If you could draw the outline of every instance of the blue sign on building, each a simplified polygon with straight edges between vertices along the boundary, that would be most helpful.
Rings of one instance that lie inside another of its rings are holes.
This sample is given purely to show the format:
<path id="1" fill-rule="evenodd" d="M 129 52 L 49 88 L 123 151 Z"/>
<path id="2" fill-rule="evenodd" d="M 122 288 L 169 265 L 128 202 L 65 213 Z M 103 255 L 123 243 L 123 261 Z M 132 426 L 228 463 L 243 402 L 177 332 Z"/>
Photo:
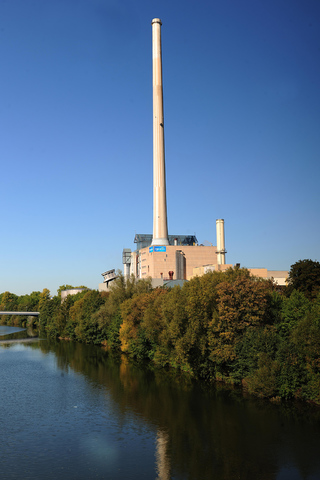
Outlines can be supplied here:
<path id="1" fill-rule="evenodd" d="M 154 246 L 154 251 L 157 252 L 166 252 L 166 246 Z"/>
<path id="2" fill-rule="evenodd" d="M 149 249 L 149 253 L 154 252 L 166 252 L 166 246 L 150 246 Z"/>

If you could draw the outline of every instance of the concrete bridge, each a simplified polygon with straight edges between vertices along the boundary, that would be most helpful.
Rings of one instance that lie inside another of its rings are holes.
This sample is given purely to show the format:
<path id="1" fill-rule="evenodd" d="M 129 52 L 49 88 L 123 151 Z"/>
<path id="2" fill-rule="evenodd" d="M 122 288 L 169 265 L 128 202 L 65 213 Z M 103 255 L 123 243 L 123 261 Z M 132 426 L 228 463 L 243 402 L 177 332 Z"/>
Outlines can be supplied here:
<path id="1" fill-rule="evenodd" d="M 39 316 L 40 312 L 24 312 L 6 311 L 0 311 L 0 315 L 12 315 L 29 316 Z"/>

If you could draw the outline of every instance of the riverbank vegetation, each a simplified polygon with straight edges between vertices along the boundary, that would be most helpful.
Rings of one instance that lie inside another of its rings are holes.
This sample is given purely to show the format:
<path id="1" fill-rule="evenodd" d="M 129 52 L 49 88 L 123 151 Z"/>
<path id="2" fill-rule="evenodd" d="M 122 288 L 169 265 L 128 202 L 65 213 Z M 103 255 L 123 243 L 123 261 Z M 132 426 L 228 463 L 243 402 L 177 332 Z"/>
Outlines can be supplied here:
<path id="1" fill-rule="evenodd" d="M 85 343 L 102 344 L 107 348 L 124 352 L 133 359 L 151 362 L 158 367 L 179 369 L 194 377 L 208 381 L 221 381 L 242 386 L 252 394 L 276 400 L 298 398 L 320 404 L 320 263 L 302 259 L 291 267 L 288 286 L 281 290 L 271 281 L 251 276 L 247 269 L 232 268 L 224 272 L 212 272 L 170 289 L 160 288 L 152 289 L 150 280 L 125 280 L 120 274 L 110 292 L 99 293 L 95 290 L 86 290 L 76 295 L 70 295 L 61 303 L 61 287 L 57 296 L 50 298 L 50 291 L 34 292 L 21 298 L 7 292 L 0 295 L 0 310 L 28 310 L 27 301 L 40 311 L 39 326 L 44 335 L 53 338 L 65 338 Z M 17 317 L 3 319 L 8 324 L 27 321 Z"/>

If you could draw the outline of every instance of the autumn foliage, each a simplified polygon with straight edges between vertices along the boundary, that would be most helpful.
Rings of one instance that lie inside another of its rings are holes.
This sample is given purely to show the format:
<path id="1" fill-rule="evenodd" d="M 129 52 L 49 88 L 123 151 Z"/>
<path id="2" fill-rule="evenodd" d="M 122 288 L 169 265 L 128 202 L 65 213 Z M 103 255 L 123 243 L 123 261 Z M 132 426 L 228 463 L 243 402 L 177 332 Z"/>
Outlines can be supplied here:
<path id="1" fill-rule="evenodd" d="M 109 293 L 100 293 L 94 290 L 86 290 L 73 296 L 68 296 L 62 304 L 59 296 L 51 298 L 47 290 L 36 295 L 40 312 L 40 328 L 48 336 L 54 338 L 66 338 L 80 342 L 100 344 L 111 350 L 121 351 L 133 359 L 150 362 L 157 367 L 178 369 L 196 378 L 208 381 L 220 381 L 241 385 L 252 394 L 277 399 L 302 398 L 320 404 L 320 293 L 309 285 L 306 295 L 304 282 L 300 288 L 293 288 L 291 283 L 288 288 L 281 291 L 272 281 L 251 276 L 247 269 L 232 268 L 224 272 L 211 272 L 187 282 L 181 287 L 152 289 L 150 280 L 136 281 L 132 278 L 126 280 L 120 275 Z M 18 301 L 15 297 L 7 292 L 0 297 L 4 309 Z M 309 262 L 297 262 L 297 268 L 293 268 L 295 284 L 299 285 L 296 273 L 301 266 L 310 268 Z M 317 266 L 311 270 L 314 279 Z M 302 273 L 306 279 L 306 270 Z"/>

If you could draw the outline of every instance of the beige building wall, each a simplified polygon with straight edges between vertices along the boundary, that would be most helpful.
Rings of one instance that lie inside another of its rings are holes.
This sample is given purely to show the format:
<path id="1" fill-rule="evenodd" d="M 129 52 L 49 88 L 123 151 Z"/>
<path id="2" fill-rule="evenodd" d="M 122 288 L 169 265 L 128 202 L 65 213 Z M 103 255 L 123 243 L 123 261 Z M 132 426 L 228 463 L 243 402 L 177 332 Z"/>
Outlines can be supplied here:
<path id="1" fill-rule="evenodd" d="M 268 278 L 268 272 L 266 268 L 248 268 L 248 269 L 251 275 L 256 276 L 262 278 Z"/>
<path id="2" fill-rule="evenodd" d="M 144 248 L 139 251 L 140 269 L 140 278 L 146 278 L 148 277 L 169 279 L 169 272 L 173 272 L 173 279 L 177 279 L 176 258 L 176 252 L 181 251 L 185 257 L 185 279 L 188 280 L 193 277 L 193 268 L 203 266 L 201 265 L 216 264 L 217 262 L 216 246 L 193 246 L 170 245 L 162 247 L 153 246 Z M 163 251 L 154 251 L 159 248 L 163 249 Z"/>
<path id="3" fill-rule="evenodd" d="M 289 273 L 288 271 L 268 271 L 268 278 L 273 278 L 273 279 L 278 285 L 282 286 L 286 286 L 287 284 L 288 277 Z"/>
<path id="4" fill-rule="evenodd" d="M 198 267 L 193 268 L 193 273 L 192 277 L 199 276 L 201 276 L 209 272 L 216 271 L 225 271 L 228 269 L 233 267 L 233 265 L 231 264 L 214 264 L 210 265 L 205 265 Z"/>
<path id="5" fill-rule="evenodd" d="M 276 283 L 280 286 L 285 286 L 287 281 L 289 272 L 287 271 L 270 271 L 264 268 L 250 268 L 248 269 L 252 275 L 257 276 L 263 278 L 273 279 L 275 283 Z"/>
<path id="6" fill-rule="evenodd" d="M 288 271 L 269 271 L 265 268 L 248 268 L 251 275 L 266 279 L 273 279 L 277 284 L 281 286 L 285 286 L 288 278 Z M 222 265 L 215 264 L 211 265 L 204 265 L 193 268 L 193 276 L 201 276 L 211 271 L 224 271 L 234 266 L 230 264 Z"/>

